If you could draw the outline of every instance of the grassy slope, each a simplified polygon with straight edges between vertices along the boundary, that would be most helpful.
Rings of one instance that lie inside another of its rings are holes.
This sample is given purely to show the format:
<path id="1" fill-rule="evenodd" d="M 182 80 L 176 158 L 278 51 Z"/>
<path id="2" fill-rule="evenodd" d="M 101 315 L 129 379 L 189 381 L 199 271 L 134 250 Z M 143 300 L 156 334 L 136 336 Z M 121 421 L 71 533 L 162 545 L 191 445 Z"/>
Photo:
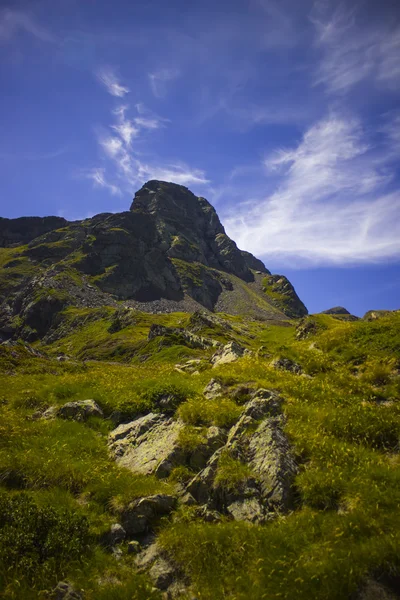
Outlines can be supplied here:
<path id="1" fill-rule="evenodd" d="M 151 322 L 172 326 L 186 326 L 188 314 L 154 315 L 135 313 L 132 323 L 114 334 L 107 333 L 113 317 L 111 309 L 94 320 L 80 318 L 89 316 L 70 309 L 65 318 L 78 328 L 46 349 L 50 357 L 62 351 L 80 358 L 97 358 L 96 362 L 66 362 L 33 357 L 22 348 L 0 348 L 0 473 L 1 483 L 0 506 L 0 593 L 9 598 L 35 598 L 66 576 L 85 589 L 85 598 L 141 599 L 158 597 L 146 579 L 135 574 L 130 554 L 118 561 L 101 547 L 99 537 L 117 518 L 114 511 L 137 496 L 170 490 L 172 483 L 135 475 L 116 466 L 107 456 L 106 437 L 112 423 L 108 419 L 86 423 L 33 421 L 29 417 L 39 408 L 78 399 L 95 398 L 108 416 L 117 410 L 132 418 L 144 410 L 157 409 L 157 399 L 163 391 L 173 391 L 186 399 L 177 410 L 188 426 L 181 444 L 191 445 L 202 442 L 202 427 L 212 424 L 230 425 L 243 408 L 231 400 L 205 402 L 199 394 L 211 377 L 217 376 L 228 385 L 251 382 L 259 386 L 279 390 L 285 399 L 286 427 L 302 468 L 297 480 L 298 506 L 294 512 L 263 527 L 233 522 L 207 524 L 193 518 L 190 509 L 180 509 L 173 519 L 160 525 L 161 541 L 191 579 L 195 596 L 204 599 L 287 598 L 341 600 L 350 596 L 366 573 L 392 572 L 399 567 L 400 470 L 397 450 L 400 430 L 399 377 L 395 375 L 400 359 L 400 316 L 394 314 L 372 322 L 343 323 L 327 315 L 316 317 L 321 327 L 317 335 L 301 342 L 295 341 L 295 327 L 267 325 L 237 317 L 228 317 L 236 339 L 254 351 L 264 346 L 259 355 L 192 376 L 174 371 L 175 361 L 202 353 L 185 348 L 147 346 L 148 361 L 137 361 L 134 354 L 146 340 Z M 285 356 L 298 361 L 312 378 L 301 377 L 270 368 L 273 356 Z M 53 541 L 46 556 L 37 556 L 34 540 L 38 518 Z M 231 465 L 227 456 L 219 477 L 226 485 L 233 484 L 242 465 Z M 60 556 L 55 550 L 70 540 L 70 552 Z M 113 354 L 119 346 L 130 351 Z M 25 503 L 32 501 L 34 508 L 26 509 Z M 110 362 L 123 356 L 125 362 Z M 74 518 L 84 518 L 77 527 Z M 19 561 L 23 553 L 29 563 Z"/>

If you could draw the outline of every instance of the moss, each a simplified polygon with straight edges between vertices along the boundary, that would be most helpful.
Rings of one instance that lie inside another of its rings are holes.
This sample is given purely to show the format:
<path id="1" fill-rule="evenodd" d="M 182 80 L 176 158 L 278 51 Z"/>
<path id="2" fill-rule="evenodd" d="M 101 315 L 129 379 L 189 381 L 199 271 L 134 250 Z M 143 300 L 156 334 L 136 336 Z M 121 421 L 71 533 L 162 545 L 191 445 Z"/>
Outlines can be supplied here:
<path id="1" fill-rule="evenodd" d="M 199 263 L 192 262 L 190 263 L 180 259 L 172 258 L 171 261 L 175 267 L 178 272 L 179 276 L 185 281 L 186 279 L 190 281 L 193 286 L 200 287 L 203 285 L 203 275 L 206 270 L 207 272 L 207 267 Z"/>

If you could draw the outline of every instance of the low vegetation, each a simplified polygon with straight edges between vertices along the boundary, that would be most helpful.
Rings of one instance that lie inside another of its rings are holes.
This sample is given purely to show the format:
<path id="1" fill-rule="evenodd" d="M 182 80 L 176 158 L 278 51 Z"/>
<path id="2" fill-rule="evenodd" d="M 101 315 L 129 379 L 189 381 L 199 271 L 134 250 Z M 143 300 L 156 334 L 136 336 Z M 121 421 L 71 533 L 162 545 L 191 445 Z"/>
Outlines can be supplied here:
<path id="1" fill-rule="evenodd" d="M 133 556 L 124 550 L 119 560 L 104 546 L 104 535 L 123 508 L 136 498 L 157 493 L 172 493 L 177 483 L 187 482 L 196 473 L 186 466 L 176 467 L 167 479 L 135 474 L 117 465 L 107 452 L 107 436 L 117 422 L 126 422 L 149 411 L 157 412 L 165 396 L 174 398 L 168 409 L 186 424 L 180 435 L 180 446 L 190 452 L 205 443 L 208 426 L 228 429 L 243 412 L 244 400 L 229 393 L 237 385 L 277 390 L 284 399 L 285 429 L 301 467 L 295 481 L 296 501 L 293 511 L 261 526 L 224 519 L 221 523 L 206 523 L 189 507 L 182 518 L 163 519 L 156 530 L 161 544 L 190 581 L 192 596 L 201 599 L 308 599 L 341 600 L 352 597 L 366 578 L 400 574 L 400 453 L 400 314 L 392 313 L 372 321 L 345 322 L 325 314 L 314 317 L 320 326 L 310 337 L 297 341 L 294 323 L 271 324 L 220 314 L 220 325 L 206 324 L 200 334 L 224 343 L 231 338 L 247 347 L 253 354 L 213 369 L 208 361 L 213 350 L 194 350 L 184 346 L 161 347 L 158 340 L 147 341 L 150 325 L 156 323 L 171 327 L 189 327 L 191 316 L 184 313 L 153 315 L 133 311 L 109 332 L 116 319 L 115 308 L 64 310 L 58 338 L 46 343 L 0 345 L 0 594 L 5 598 L 42 598 L 63 578 L 84 590 L 85 599 L 160 599 L 146 575 L 136 574 Z M 89 398 L 95 400 L 104 412 L 104 419 L 91 418 L 84 422 L 37 418 L 46 408 Z M 227 453 L 221 453 L 214 485 L 228 491 L 235 490 L 254 475 L 246 464 Z M 195 374 L 176 370 L 175 363 L 195 357 L 204 357 L 207 367 Z M 293 360 L 303 368 L 303 375 L 273 368 L 272 361 L 277 357 Z M 224 385 L 224 395 L 208 400 L 201 393 L 212 377 Z M 56 360 L 61 355 L 68 355 L 68 361 Z"/>

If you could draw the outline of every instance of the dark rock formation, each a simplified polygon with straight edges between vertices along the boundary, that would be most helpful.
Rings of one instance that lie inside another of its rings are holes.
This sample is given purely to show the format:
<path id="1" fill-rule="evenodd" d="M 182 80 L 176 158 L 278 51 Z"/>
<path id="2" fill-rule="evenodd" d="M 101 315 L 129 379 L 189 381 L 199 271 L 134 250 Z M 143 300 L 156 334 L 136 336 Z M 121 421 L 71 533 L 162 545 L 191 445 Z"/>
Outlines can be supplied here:
<path id="1" fill-rule="evenodd" d="M 305 316 L 308 312 L 305 306 L 298 296 L 293 286 L 286 277 L 279 275 L 269 275 L 263 279 L 264 291 L 271 299 L 274 304 L 288 316 L 292 318 L 297 318 Z"/>
<path id="2" fill-rule="evenodd" d="M 324 311 L 323 310 L 321 314 L 341 315 L 350 315 L 350 313 L 346 308 L 339 306 L 337 306 Z"/>
<path id="3" fill-rule="evenodd" d="M 52 216 L 48 217 L 22 217 L 14 219 L 9 219 L 0 217 L 0 247 L 7 247 L 19 245 L 24 245 L 28 243 L 32 240 L 48 232 L 67 226 L 68 224 L 67 220 L 61 217 Z"/>
<path id="4" fill-rule="evenodd" d="M 168 312 L 181 310 L 194 313 L 200 308 L 281 320 L 306 314 L 306 309 L 285 277 L 270 274 L 261 261 L 247 252 L 239 250 L 234 241 L 227 236 L 215 210 L 205 198 L 197 197 L 184 186 L 158 181 L 149 181 L 136 194 L 130 211 L 114 214 L 104 213 L 82 221 L 68 222 L 60 217 L 0 219 L 0 246 L 10 248 L 9 260 L 2 266 L 0 284 L 0 336 L 4 339 L 17 337 L 32 341 L 54 333 L 59 324 L 58 314 L 68 305 L 87 307 L 115 305 L 118 300 L 128 301 L 131 307 L 152 312 Z M 121 312 L 109 332 L 118 331 L 129 319 L 129 314 Z M 208 326 L 203 317 L 192 323 L 194 328 Z M 208 325 L 223 329 L 222 319 Z M 263 294 L 260 281 L 265 275 L 265 289 Z"/>

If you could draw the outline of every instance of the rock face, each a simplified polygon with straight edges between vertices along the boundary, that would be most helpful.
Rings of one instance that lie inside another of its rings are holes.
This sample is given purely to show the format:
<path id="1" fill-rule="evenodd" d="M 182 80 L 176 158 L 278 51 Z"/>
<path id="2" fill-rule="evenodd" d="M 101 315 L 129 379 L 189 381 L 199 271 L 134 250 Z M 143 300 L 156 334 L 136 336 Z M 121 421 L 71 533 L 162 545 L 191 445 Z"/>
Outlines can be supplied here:
<path id="1" fill-rule="evenodd" d="M 208 509 L 215 510 L 230 515 L 233 519 L 261 523 L 277 512 L 284 512 L 292 505 L 293 499 L 292 483 L 298 469 L 291 449 L 282 428 L 284 419 L 281 413 L 281 398 L 274 392 L 267 390 L 258 390 L 252 400 L 248 402 L 240 419 L 231 429 L 225 445 L 216 451 L 206 465 L 187 486 L 187 492 L 200 504 L 205 505 Z M 219 474 L 226 456 L 247 467 L 242 481 L 231 487 L 219 481 Z"/>
<path id="2" fill-rule="evenodd" d="M 59 229 L 67 225 L 68 221 L 61 217 L 50 216 L 52 217 L 22 217 L 14 219 L 9 219 L 0 217 L 0 247 L 6 247 L 22 245 L 26 244 L 38 237 L 53 230 Z"/>
<path id="3" fill-rule="evenodd" d="M 305 306 L 298 296 L 293 286 L 286 277 L 279 275 L 270 275 L 265 277 L 263 281 L 264 287 L 264 291 L 271 299 L 274 304 L 288 316 L 292 318 L 297 318 L 305 316 L 308 312 Z"/>
<path id="4" fill-rule="evenodd" d="M 299 375 L 303 373 L 302 367 L 297 363 L 289 359 L 285 358 L 279 358 L 275 360 L 270 364 L 276 369 L 288 371 Z"/>
<path id="5" fill-rule="evenodd" d="M 150 413 L 129 423 L 118 426 L 109 436 L 109 444 L 110 450 L 119 464 L 128 468 L 133 471 L 144 474 L 154 474 L 160 478 L 167 477 L 173 468 L 184 461 L 184 454 L 178 443 L 178 434 L 185 425 L 161 414 Z"/>
<path id="6" fill-rule="evenodd" d="M 96 402 L 93 400 L 84 400 L 80 401 L 70 402 L 64 405 L 58 410 L 57 415 L 58 416 L 65 419 L 70 419 L 80 421 L 86 421 L 90 417 L 103 417 L 103 412 Z"/>
<path id="7" fill-rule="evenodd" d="M 323 310 L 321 314 L 341 315 L 350 315 L 350 313 L 347 309 L 343 308 L 345 307 L 337 306 L 324 311 Z"/>
<path id="8" fill-rule="evenodd" d="M 124 531 L 130 536 L 144 533 L 162 516 L 170 514 L 177 504 L 177 499 L 173 496 L 165 494 L 157 494 L 159 495 L 149 496 L 135 500 L 122 510 L 120 517 Z"/>
<path id="9" fill-rule="evenodd" d="M 248 351 L 234 341 L 228 343 L 219 350 L 212 356 L 211 360 L 213 367 L 217 367 L 221 365 L 233 362 L 242 357 L 246 354 L 248 354 Z"/>
<path id="10" fill-rule="evenodd" d="M 323 310 L 321 314 L 325 314 L 332 315 L 332 316 L 340 318 L 345 321 L 355 321 L 359 319 L 360 318 L 356 316 L 351 314 L 346 308 L 339 306 L 337 306 L 324 311 Z"/>
<path id="11" fill-rule="evenodd" d="M 159 181 L 148 181 L 136 194 L 130 211 L 114 214 L 104 213 L 82 221 L 69 222 L 57 217 L 9 219 L 0 219 L 0 247 L 16 248 L 2 268 L 4 276 L 0 284 L 0 335 L 3 339 L 22 338 L 28 341 L 42 338 L 57 327 L 59 314 L 66 306 L 94 307 L 115 305 L 116 300 L 128 300 L 135 309 L 162 312 L 178 311 L 195 312 L 202 308 L 237 314 L 246 313 L 264 318 L 282 319 L 307 313 L 291 285 L 284 277 L 270 274 L 261 261 L 247 252 L 239 250 L 234 241 L 227 236 L 215 210 L 206 199 L 196 196 L 183 186 Z M 260 275 L 268 282 L 263 294 Z"/>

